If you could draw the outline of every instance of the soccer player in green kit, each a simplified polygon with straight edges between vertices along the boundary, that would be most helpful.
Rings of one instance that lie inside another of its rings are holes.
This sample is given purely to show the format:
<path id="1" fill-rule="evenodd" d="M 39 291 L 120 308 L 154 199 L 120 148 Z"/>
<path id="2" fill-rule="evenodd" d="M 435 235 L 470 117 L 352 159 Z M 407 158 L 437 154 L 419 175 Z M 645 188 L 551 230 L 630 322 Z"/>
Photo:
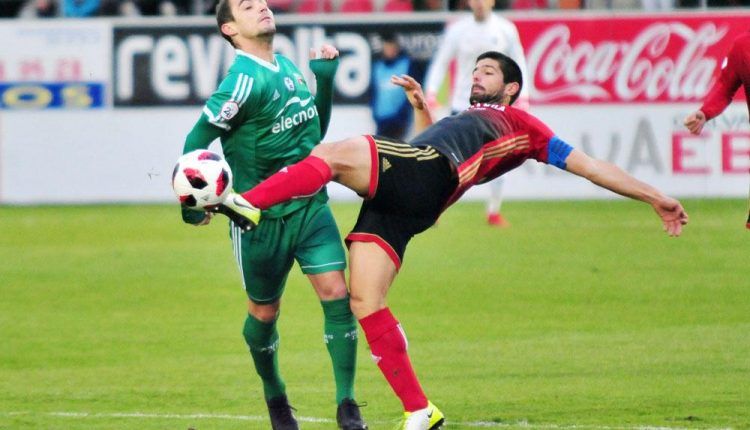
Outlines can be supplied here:
<path id="1" fill-rule="evenodd" d="M 317 95 L 312 95 L 301 72 L 290 60 L 273 52 L 273 38 L 276 31 L 274 17 L 265 0 L 220 0 L 216 8 L 217 24 L 222 35 L 236 50 L 236 57 L 227 75 L 203 107 L 203 113 L 186 139 L 184 152 L 207 147 L 216 137 L 220 139 L 225 157 L 233 172 L 235 188 L 248 190 L 281 168 L 304 159 L 324 136 L 330 117 L 333 79 L 338 63 L 338 50 L 326 44 L 319 51 L 321 58 L 311 60 L 310 66 L 317 79 Z M 278 205 L 263 213 L 264 222 L 251 231 L 246 231 L 237 224 L 231 223 L 230 235 L 249 302 L 243 333 L 262 383 L 273 430 L 298 430 L 298 425 L 290 407 L 278 364 L 279 335 L 276 327 L 281 297 L 288 274 L 295 258 L 321 300 L 324 316 L 324 340 L 331 357 L 336 385 L 337 421 L 339 428 L 347 430 L 363 430 L 367 428 L 354 401 L 353 385 L 356 365 L 357 327 L 350 308 L 344 273 L 346 259 L 338 229 L 328 206 L 326 192 L 322 191 L 309 197 Z M 207 225 L 213 213 L 183 209 L 183 221 L 196 225 Z M 245 203 L 240 195 L 231 194 L 226 204 L 240 213 Z"/>

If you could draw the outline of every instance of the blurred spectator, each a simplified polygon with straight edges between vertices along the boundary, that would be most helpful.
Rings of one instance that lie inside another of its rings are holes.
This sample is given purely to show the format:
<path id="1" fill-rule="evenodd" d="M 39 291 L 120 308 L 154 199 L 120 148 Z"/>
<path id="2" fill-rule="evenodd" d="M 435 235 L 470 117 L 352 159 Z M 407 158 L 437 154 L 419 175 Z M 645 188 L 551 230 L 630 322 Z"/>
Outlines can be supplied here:
<path id="1" fill-rule="evenodd" d="M 496 0 L 467 0 L 473 14 L 464 17 L 447 26 L 438 50 L 429 67 L 424 87 L 427 101 L 432 107 L 437 107 L 437 94 L 443 84 L 445 75 L 453 60 L 457 69 L 450 102 L 451 113 L 456 114 L 470 107 L 470 95 L 473 81 L 472 74 L 478 56 L 487 51 L 501 52 L 514 60 L 520 67 L 524 83 L 529 81 L 525 57 L 517 28 L 511 21 L 492 12 Z M 497 178 L 489 183 L 490 195 L 487 206 L 487 223 L 493 226 L 503 227 L 509 225 L 501 213 L 503 178 Z M 527 110 L 529 102 L 529 85 L 523 85 L 515 107 Z"/>
<path id="2" fill-rule="evenodd" d="M 140 16 L 141 14 L 140 10 L 137 4 L 132 0 L 127 0 L 119 2 L 118 13 L 119 15 L 127 17 Z"/>
<path id="3" fill-rule="evenodd" d="M 22 7 L 18 15 L 19 18 L 29 19 L 30 18 L 48 18 L 57 16 L 58 12 L 57 4 L 55 0 L 27 0 L 25 4 Z"/>
<path id="4" fill-rule="evenodd" d="M 391 76 L 407 74 L 419 81 L 421 80 L 421 74 L 410 57 L 403 52 L 395 34 L 388 33 L 382 36 L 382 49 L 380 58 L 373 62 L 371 82 L 371 99 L 370 103 L 373 117 L 377 127 L 376 134 L 382 136 L 398 139 L 403 139 L 409 130 L 412 120 L 412 108 L 402 88 L 391 83 Z"/>
<path id="5" fill-rule="evenodd" d="M 178 15 L 178 11 L 177 7 L 174 2 L 168 0 L 164 0 L 159 3 L 159 15 L 164 16 L 174 16 Z"/>
<path id="6" fill-rule="evenodd" d="M 98 14 L 100 6 L 100 0 L 62 0 L 63 17 L 78 18 L 94 16 Z"/>

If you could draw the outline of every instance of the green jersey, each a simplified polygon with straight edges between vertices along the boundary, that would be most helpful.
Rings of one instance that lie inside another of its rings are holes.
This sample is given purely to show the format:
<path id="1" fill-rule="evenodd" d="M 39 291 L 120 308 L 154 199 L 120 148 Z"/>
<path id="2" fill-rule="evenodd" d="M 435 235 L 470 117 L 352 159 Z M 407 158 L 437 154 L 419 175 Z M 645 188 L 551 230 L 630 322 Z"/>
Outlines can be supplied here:
<path id="1" fill-rule="evenodd" d="M 186 140 L 184 152 L 207 147 L 217 134 L 220 138 L 224 155 L 232 170 L 234 189 L 241 193 L 250 189 L 285 166 L 295 163 L 306 157 L 321 138 L 321 124 L 316 103 L 301 72 L 288 58 L 277 54 L 271 63 L 237 49 L 237 55 L 227 75 L 206 103 L 200 120 Z M 290 213 L 305 205 L 306 201 L 297 200 L 275 206 L 264 212 L 263 217 L 276 218 Z M 312 197 L 323 201 L 327 200 L 327 194 L 323 191 Z M 202 123 L 207 132 L 200 132 Z M 206 122 L 212 127 L 205 127 Z"/>

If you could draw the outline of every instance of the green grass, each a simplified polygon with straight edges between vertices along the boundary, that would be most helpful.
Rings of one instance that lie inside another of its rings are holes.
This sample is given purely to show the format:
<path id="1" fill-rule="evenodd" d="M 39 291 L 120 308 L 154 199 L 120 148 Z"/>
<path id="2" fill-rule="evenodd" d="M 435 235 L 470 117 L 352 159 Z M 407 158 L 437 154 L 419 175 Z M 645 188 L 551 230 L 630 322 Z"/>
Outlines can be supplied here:
<path id="1" fill-rule="evenodd" d="M 445 412 L 451 428 L 476 428 L 477 422 L 496 422 L 496 428 L 634 429 L 640 426 L 680 428 L 750 428 L 750 231 L 745 230 L 746 202 L 739 200 L 690 200 L 685 203 L 692 220 L 681 239 L 668 238 L 647 206 L 625 201 L 583 202 L 506 202 L 505 211 L 513 227 L 497 231 L 484 225 L 481 204 L 460 204 L 445 213 L 438 226 L 417 237 L 409 246 L 403 268 L 389 296 L 389 303 L 408 333 L 411 356 L 428 396 Z M 0 429 L 268 429 L 260 388 L 241 335 L 246 304 L 223 221 L 201 229 L 183 225 L 172 206 L 87 206 L 79 207 L 0 207 Z M 334 429 L 333 387 L 330 366 L 322 341 L 322 313 L 310 286 L 295 267 L 287 287 L 280 326 L 282 341 L 281 363 L 291 399 L 300 416 L 328 421 L 303 421 L 303 429 Z M 370 404 L 363 410 L 372 430 L 389 429 L 400 416 L 400 404 L 369 357 L 365 341 L 360 341 L 357 398 Z M 343 231 L 356 219 L 356 203 L 333 206 Z"/>

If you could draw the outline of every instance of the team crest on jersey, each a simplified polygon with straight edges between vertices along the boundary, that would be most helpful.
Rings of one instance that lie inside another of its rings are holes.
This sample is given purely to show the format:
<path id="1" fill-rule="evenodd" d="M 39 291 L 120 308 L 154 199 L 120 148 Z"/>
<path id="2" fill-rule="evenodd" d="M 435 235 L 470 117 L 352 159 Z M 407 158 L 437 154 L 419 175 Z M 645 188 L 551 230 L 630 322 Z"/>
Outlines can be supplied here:
<path id="1" fill-rule="evenodd" d="M 284 82 L 286 86 L 289 91 L 294 91 L 295 87 L 294 83 L 290 77 L 285 77 L 284 80 Z"/>
<path id="2" fill-rule="evenodd" d="M 297 81 L 300 85 L 304 85 L 305 84 L 304 79 L 302 76 L 302 75 L 295 73 L 294 76 Z"/>
<path id="3" fill-rule="evenodd" d="M 280 93 L 276 90 L 275 89 L 272 97 L 272 101 L 275 101 L 279 99 L 280 97 Z"/>
<path id="4" fill-rule="evenodd" d="M 234 101 L 231 100 L 224 103 L 221 108 L 220 113 L 220 117 L 226 120 L 230 120 L 238 114 L 239 108 L 238 104 Z"/>

